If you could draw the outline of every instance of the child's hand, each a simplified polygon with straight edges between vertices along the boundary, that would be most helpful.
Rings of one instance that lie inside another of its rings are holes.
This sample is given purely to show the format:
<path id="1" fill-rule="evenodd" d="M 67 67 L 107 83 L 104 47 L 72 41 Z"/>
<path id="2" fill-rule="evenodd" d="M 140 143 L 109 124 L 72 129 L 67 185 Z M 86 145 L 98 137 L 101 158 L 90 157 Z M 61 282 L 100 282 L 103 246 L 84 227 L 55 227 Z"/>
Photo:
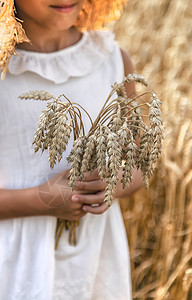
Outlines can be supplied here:
<path id="1" fill-rule="evenodd" d="M 76 189 L 73 193 L 72 200 L 73 204 L 81 204 L 82 206 L 82 210 L 93 214 L 100 214 L 104 213 L 107 209 L 107 206 L 105 202 L 104 203 L 105 189 L 106 185 L 105 181 L 101 181 L 97 170 L 92 171 L 94 172 L 87 172 L 84 177 L 82 181 L 77 182 Z"/>
<path id="2" fill-rule="evenodd" d="M 48 208 L 47 212 L 48 214 L 59 218 L 73 221 L 78 220 L 84 216 L 86 212 L 82 210 L 82 204 L 77 202 L 72 202 L 71 199 L 73 194 L 72 190 L 69 185 L 69 171 L 67 170 L 60 173 L 40 186 L 39 189 L 39 195 L 40 201 Z"/>

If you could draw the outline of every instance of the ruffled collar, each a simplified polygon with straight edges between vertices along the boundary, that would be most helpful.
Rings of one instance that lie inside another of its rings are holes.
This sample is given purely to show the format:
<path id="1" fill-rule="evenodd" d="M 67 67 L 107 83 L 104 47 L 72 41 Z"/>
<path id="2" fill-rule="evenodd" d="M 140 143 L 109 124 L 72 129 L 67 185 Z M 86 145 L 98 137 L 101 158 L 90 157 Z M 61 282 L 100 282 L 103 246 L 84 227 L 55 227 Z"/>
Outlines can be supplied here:
<path id="1" fill-rule="evenodd" d="M 38 74 L 38 75 L 55 83 L 58 84 L 65 82 L 71 77 L 79 77 L 88 75 L 101 65 L 108 55 L 113 51 L 114 43 L 114 36 L 112 32 L 108 31 L 92 31 L 83 33 L 82 37 L 80 41 L 74 45 L 59 51 L 48 53 L 33 52 L 19 49 L 17 51 L 18 55 L 12 57 L 9 66 L 9 72 L 14 75 L 19 75 L 25 72 L 32 72 Z"/>

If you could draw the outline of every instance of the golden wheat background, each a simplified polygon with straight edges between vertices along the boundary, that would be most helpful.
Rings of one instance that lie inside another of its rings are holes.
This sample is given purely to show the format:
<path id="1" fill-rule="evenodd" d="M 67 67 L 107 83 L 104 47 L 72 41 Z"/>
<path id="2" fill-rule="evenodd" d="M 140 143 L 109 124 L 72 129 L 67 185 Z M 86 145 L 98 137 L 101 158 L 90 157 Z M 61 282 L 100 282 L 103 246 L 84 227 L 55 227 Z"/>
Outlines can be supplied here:
<path id="1" fill-rule="evenodd" d="M 128 50 L 131 55 L 136 67 L 136 71 L 150 81 L 153 89 L 158 93 L 163 103 L 163 113 L 165 132 L 165 136 L 162 156 L 147 192 L 144 188 L 133 197 L 121 201 L 122 208 L 130 246 L 132 271 L 133 299 L 151 299 L 160 300 L 164 299 L 175 300 L 192 300 L 192 294 L 192 158 L 192 0 L 142 0 L 129 0 L 128 5 L 121 19 L 115 26 L 116 37 L 122 47 Z"/>

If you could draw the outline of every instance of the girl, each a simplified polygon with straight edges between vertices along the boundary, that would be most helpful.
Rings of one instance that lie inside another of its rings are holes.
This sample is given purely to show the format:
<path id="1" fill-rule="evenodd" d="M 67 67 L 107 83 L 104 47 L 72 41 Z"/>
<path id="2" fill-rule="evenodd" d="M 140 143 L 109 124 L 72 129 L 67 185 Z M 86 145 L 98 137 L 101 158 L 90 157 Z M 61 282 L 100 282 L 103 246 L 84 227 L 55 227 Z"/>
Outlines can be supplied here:
<path id="1" fill-rule="evenodd" d="M 33 137 L 40 114 L 46 105 L 46 101 L 21 101 L 18 96 L 30 90 L 45 90 L 56 96 L 64 93 L 73 101 L 78 101 L 91 115 L 95 119 L 107 96 L 113 83 L 122 81 L 124 74 L 133 72 L 132 64 L 128 54 L 118 48 L 111 32 L 89 30 L 101 27 L 104 23 L 113 20 L 125 1 L 95 0 L 15 0 L 17 18 L 23 21 L 22 25 L 30 42 L 26 42 L 23 31 L 19 29 L 20 38 L 23 42 L 17 46 L 17 56 L 12 56 L 9 65 L 9 72 L 0 84 L 0 191 L 0 300 L 9 300 L 131 300 L 131 289 L 128 250 L 126 236 L 118 202 L 114 200 L 110 210 L 103 201 L 105 185 L 100 179 L 96 170 L 85 174 L 84 182 L 77 182 L 76 190 L 72 192 L 68 185 L 69 167 L 66 159 L 70 150 L 70 144 L 61 162 L 52 171 L 49 166 L 47 153 L 35 154 L 32 145 Z M 68 220 L 81 220 L 77 232 L 77 246 L 71 245 L 68 242 L 67 232 L 63 231 L 57 250 L 54 249 L 56 224 L 57 218 Z M 124 191 L 118 184 L 114 198 L 129 196 L 141 186 L 140 172 L 135 170 L 133 183 Z M 133 96 L 136 92 L 133 84 L 126 87 L 128 96 Z M 13 5 L 12 1 L 1 1 L 1 10 L 5 10 L 7 5 Z M 90 125 L 87 119 L 86 126 L 88 131 Z"/>

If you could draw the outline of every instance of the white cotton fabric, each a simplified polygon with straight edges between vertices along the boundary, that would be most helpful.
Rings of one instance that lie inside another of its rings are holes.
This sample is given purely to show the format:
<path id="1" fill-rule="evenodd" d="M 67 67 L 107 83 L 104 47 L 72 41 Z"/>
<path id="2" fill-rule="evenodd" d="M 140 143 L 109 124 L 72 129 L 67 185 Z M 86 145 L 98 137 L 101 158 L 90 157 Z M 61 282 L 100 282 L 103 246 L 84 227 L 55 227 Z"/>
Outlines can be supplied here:
<path id="1" fill-rule="evenodd" d="M 128 246 L 122 218 L 118 202 L 114 201 L 113 205 L 106 213 L 96 216 L 88 214 L 81 219 L 77 232 L 77 246 L 68 245 L 68 232 L 64 231 L 57 251 L 54 251 L 56 218 L 47 216 L 37 217 L 29 217 L 0 221 L 0 300 L 131 300 L 131 291 Z M 40 53 L 18 50 L 18 56 L 11 57 L 10 72 L 4 81 L 0 81 L 0 189 L 22 189 L 39 185 L 62 170 L 69 168 L 66 159 L 72 145 L 71 141 L 62 161 L 52 171 L 49 166 L 47 153 L 35 153 L 32 144 L 33 137 L 40 114 L 46 105 L 46 101 L 20 100 L 18 95 L 31 90 L 45 90 L 56 96 L 65 93 L 70 100 L 78 102 L 85 107 L 93 119 L 95 119 L 110 91 L 113 83 L 122 80 L 124 73 L 123 63 L 119 47 L 115 43 L 113 35 L 109 32 L 90 32 L 84 34 L 78 43 L 66 49 L 52 53 Z M 90 126 L 89 120 L 83 115 L 87 131 Z"/>

